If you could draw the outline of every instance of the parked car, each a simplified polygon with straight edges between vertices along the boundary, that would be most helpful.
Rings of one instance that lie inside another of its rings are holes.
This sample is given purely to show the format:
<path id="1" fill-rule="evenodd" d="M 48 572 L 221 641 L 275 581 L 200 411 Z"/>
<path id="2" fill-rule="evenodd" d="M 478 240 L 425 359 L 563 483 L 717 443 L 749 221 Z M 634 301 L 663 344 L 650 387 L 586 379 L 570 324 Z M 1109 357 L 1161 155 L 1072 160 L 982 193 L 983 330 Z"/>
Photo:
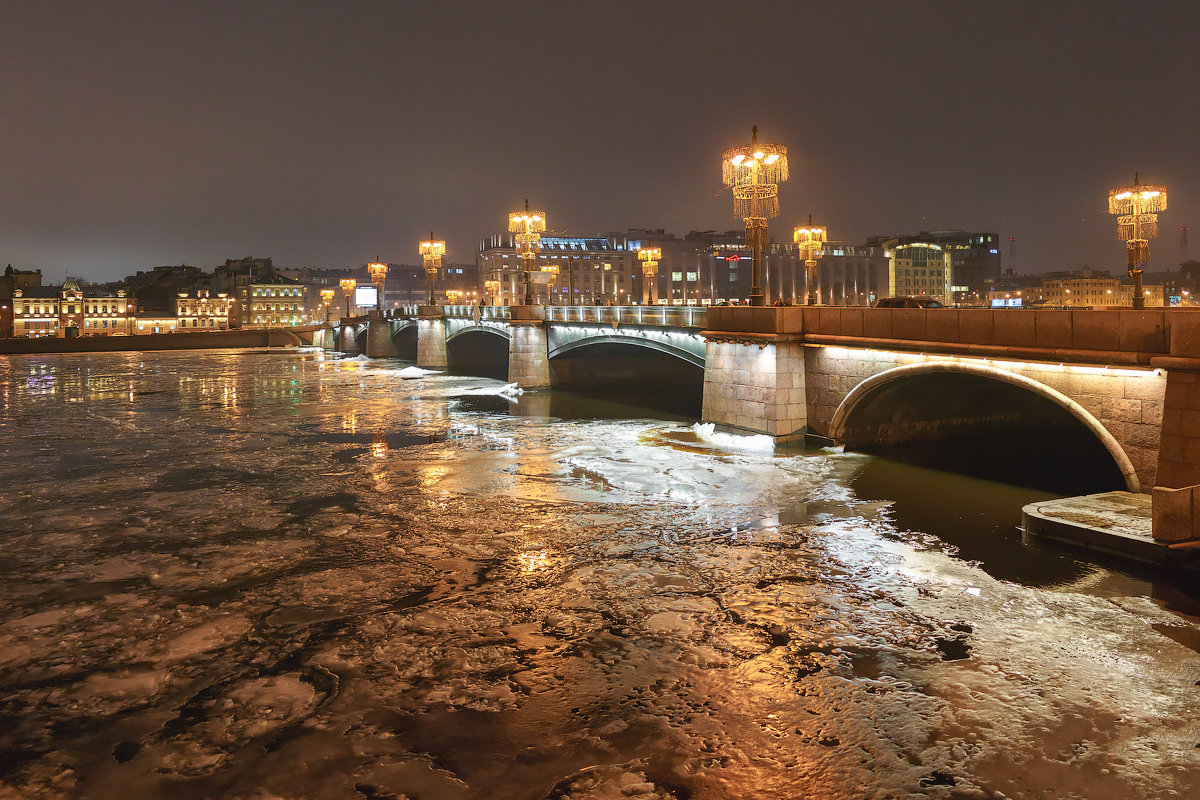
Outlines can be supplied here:
<path id="1" fill-rule="evenodd" d="M 929 309 L 938 308 L 947 308 L 944 304 L 933 298 L 924 296 L 908 297 L 879 298 L 872 307 L 879 308 L 925 308 Z"/>

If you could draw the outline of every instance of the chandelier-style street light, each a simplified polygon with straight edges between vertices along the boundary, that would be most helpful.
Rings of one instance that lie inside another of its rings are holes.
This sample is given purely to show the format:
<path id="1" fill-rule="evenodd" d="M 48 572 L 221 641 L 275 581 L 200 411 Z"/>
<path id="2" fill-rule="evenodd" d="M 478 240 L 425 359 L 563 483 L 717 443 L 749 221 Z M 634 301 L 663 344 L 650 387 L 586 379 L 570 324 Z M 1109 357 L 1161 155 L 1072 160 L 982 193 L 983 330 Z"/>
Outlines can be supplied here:
<path id="1" fill-rule="evenodd" d="M 372 262 L 367 265 L 368 272 L 372 283 L 375 287 L 376 291 L 376 315 L 382 317 L 383 310 L 384 285 L 389 266 L 381 261 Z"/>
<path id="2" fill-rule="evenodd" d="M 423 259 L 427 300 L 427 305 L 434 305 L 435 280 L 442 263 L 442 257 L 445 252 L 445 240 L 434 240 L 432 230 L 429 240 L 420 242 L 419 247 L 419 252 Z"/>
<path id="3" fill-rule="evenodd" d="M 332 310 L 331 303 L 336 291 L 332 288 L 322 288 L 319 293 L 326 312 L 325 317 L 327 323 L 330 319 Z"/>
<path id="4" fill-rule="evenodd" d="M 1118 239 L 1127 241 L 1127 270 L 1134 283 L 1132 300 L 1134 309 L 1145 309 L 1145 299 L 1142 283 L 1143 269 L 1150 260 L 1148 239 L 1158 237 L 1157 213 L 1167 209 L 1167 193 L 1164 185 L 1141 184 L 1136 173 L 1134 185 L 1112 188 L 1109 194 L 1109 214 L 1118 215 Z"/>
<path id="5" fill-rule="evenodd" d="M 524 305 L 533 305 L 532 276 L 537 255 L 535 251 L 541 249 L 540 233 L 546 230 L 546 218 L 544 212 L 530 210 L 528 200 L 526 198 L 524 210 L 510 213 L 509 218 L 509 231 L 515 234 L 514 237 L 521 262 L 521 269 L 525 282 Z"/>
<path id="6" fill-rule="evenodd" d="M 656 301 L 656 276 L 658 272 L 658 266 L 661 259 L 661 248 L 650 247 L 638 249 L 638 258 L 642 269 L 643 275 L 648 287 L 648 303 L 653 305 Z"/>
<path id="7" fill-rule="evenodd" d="M 817 265 L 815 258 L 822 250 L 827 238 L 827 229 L 822 226 L 814 226 L 810 214 L 808 227 L 795 227 L 794 232 L 794 241 L 797 245 L 799 253 L 804 260 L 807 292 L 806 304 L 812 306 L 817 304 L 817 294 L 815 289 Z"/>
<path id="8" fill-rule="evenodd" d="M 346 317 L 350 318 L 350 301 L 357 285 L 356 279 L 352 278 L 347 278 L 339 280 L 339 285 L 345 297 L 346 309 Z"/>
<path id="9" fill-rule="evenodd" d="M 751 144 L 726 149 L 722 155 L 722 178 L 724 183 L 732 188 L 734 200 L 734 216 L 745 221 L 746 237 L 752 251 L 752 286 L 749 298 L 749 305 L 760 306 L 764 303 L 762 286 L 761 251 L 767 228 L 767 219 L 779 216 L 778 184 L 789 178 L 786 146 L 774 144 L 760 144 L 757 140 L 758 128 L 753 126 Z"/>

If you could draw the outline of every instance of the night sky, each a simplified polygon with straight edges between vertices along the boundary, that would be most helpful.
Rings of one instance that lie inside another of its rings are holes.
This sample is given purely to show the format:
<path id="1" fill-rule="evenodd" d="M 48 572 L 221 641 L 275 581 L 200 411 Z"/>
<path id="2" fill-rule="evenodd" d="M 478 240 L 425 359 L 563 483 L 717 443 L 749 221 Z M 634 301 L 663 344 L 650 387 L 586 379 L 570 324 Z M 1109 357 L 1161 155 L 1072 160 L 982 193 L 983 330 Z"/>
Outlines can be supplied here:
<path id="1" fill-rule="evenodd" d="M 472 262 L 480 236 L 505 229 L 507 213 L 528 197 L 557 232 L 580 236 L 647 226 L 675 231 L 740 228 L 720 178 L 720 151 L 746 142 L 755 123 L 763 140 L 788 146 L 792 179 L 781 187 L 782 216 L 772 222 L 771 236 L 784 240 L 811 213 L 840 240 L 945 227 L 997 231 L 1007 266 L 1025 272 L 1092 267 L 1124 271 L 1124 251 L 1106 207 L 1107 188 L 1133 179 L 1166 184 L 1171 196 L 1150 270 L 1172 268 L 1180 261 L 1179 227 L 1193 226 L 1192 258 L 1200 256 L 1200 3 L 1186 2 L 732 2 L 303 2 L 0 1 L 0 265 L 42 269 L 49 282 L 73 276 L 106 281 L 157 265 L 186 263 L 207 268 L 231 258 L 269 255 L 280 266 L 354 267 L 374 258 L 418 264 L 417 242 L 431 231 L 447 240 L 450 261 Z M 1016 262 L 1009 263 L 1008 237 L 1018 237 Z"/>

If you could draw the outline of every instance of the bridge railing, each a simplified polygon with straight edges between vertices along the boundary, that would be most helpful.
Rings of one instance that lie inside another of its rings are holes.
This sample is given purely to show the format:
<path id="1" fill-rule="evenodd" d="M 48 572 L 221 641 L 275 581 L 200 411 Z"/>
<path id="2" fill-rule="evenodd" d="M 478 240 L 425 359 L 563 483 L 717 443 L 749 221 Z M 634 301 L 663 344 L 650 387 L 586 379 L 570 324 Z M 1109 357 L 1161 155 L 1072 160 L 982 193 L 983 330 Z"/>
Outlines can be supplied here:
<path id="1" fill-rule="evenodd" d="M 638 306 L 545 306 L 545 320 L 555 322 L 572 322 L 602 324 L 614 323 L 669 327 L 703 329 L 706 323 L 707 309 L 701 306 L 672 306 L 660 305 Z"/>
<path id="2" fill-rule="evenodd" d="M 477 312 L 481 320 L 509 320 L 511 316 L 510 307 L 504 306 L 449 305 L 444 307 L 446 316 L 462 318 L 474 318 Z"/>

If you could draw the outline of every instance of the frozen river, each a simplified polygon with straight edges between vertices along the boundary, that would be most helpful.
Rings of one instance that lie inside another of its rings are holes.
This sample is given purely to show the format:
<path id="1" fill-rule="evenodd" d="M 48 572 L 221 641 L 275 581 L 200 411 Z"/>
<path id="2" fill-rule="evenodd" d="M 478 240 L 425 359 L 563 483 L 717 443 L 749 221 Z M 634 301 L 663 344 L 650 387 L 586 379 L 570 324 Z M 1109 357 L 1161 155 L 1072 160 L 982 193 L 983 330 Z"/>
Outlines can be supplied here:
<path id="1" fill-rule="evenodd" d="M 1041 547 L 967 515 L 952 535 L 914 527 L 902 504 L 969 508 L 976 484 L 933 474 L 915 479 L 928 497 L 888 498 L 855 482 L 879 467 L 871 457 L 833 452 L 774 452 L 757 438 L 727 437 L 669 418 L 552 418 L 547 396 L 503 397 L 499 381 L 420 373 L 400 362 L 341 360 L 317 352 L 221 352 L 8 357 L 0 362 L 0 477 L 0 797 L 310 800 L 897 798 L 1194 798 L 1200 795 L 1200 618 L 1185 592 Z"/>

